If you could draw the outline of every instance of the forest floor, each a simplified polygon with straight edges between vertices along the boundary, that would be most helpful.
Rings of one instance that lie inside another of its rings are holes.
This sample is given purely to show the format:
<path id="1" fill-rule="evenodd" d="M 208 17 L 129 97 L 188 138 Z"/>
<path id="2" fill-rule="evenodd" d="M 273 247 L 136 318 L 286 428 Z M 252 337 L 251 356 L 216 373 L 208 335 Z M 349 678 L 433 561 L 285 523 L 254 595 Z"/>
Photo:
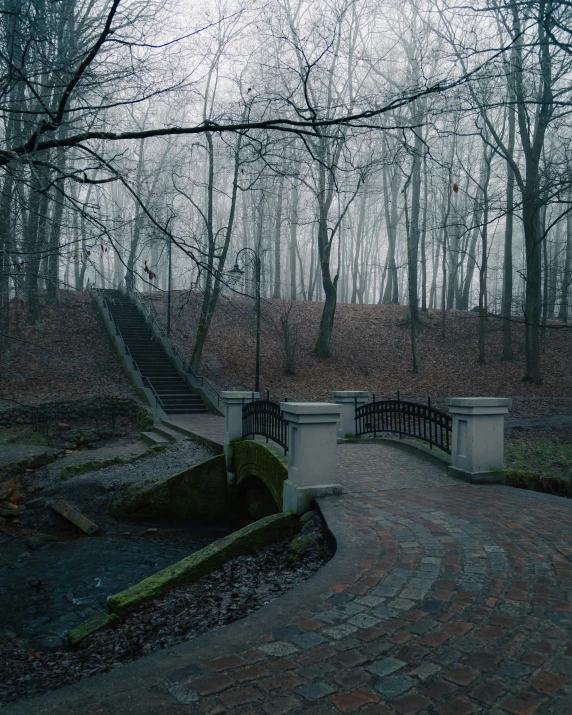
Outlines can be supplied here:
<path id="1" fill-rule="evenodd" d="M 531 416 L 572 413 L 572 329 L 555 321 L 549 325 L 541 344 L 544 385 L 533 385 L 521 381 L 525 373 L 524 330 L 520 323 L 513 324 L 515 361 L 502 361 L 502 322 L 498 319 L 488 319 L 486 341 L 486 364 L 478 365 L 478 316 L 473 312 L 447 311 L 445 339 L 441 338 L 441 311 L 432 310 L 423 315 L 418 337 L 419 373 L 414 375 L 411 368 L 410 332 L 407 322 L 407 308 L 403 306 L 338 304 L 331 345 L 332 357 L 320 360 L 312 352 L 317 335 L 323 304 L 304 302 L 294 303 L 288 321 L 297 338 L 294 375 L 285 373 L 279 326 L 290 302 L 265 300 L 263 304 L 261 343 L 261 390 L 270 390 L 273 399 L 306 400 L 329 400 L 331 390 L 368 390 L 380 396 L 394 396 L 399 389 L 402 398 L 442 398 L 455 395 L 519 397 L 512 416 Z M 254 300 L 223 297 L 213 319 L 203 356 L 201 371 L 223 389 L 251 389 L 254 379 L 255 333 Z M 175 292 L 172 304 L 172 335 L 183 356 L 190 357 L 199 307 L 198 294 Z M 166 296 L 152 294 L 161 321 L 166 325 Z M 525 408 L 523 401 L 535 403 Z"/>
<path id="2" fill-rule="evenodd" d="M 135 398 L 136 394 L 117 357 L 91 295 L 87 292 L 61 291 L 59 304 L 51 306 L 42 305 L 42 322 L 34 326 L 26 323 L 24 310 L 14 304 L 11 312 L 10 330 L 11 342 L 8 362 L 0 365 L 0 410 L 14 405 L 13 401 L 30 404 L 54 400 L 76 399 L 105 395 L 115 395 Z"/>
<path id="3" fill-rule="evenodd" d="M 368 390 L 379 396 L 394 396 L 399 389 L 402 398 L 437 399 L 457 395 L 488 395 L 516 397 L 511 417 L 529 417 L 572 414 L 572 328 L 553 321 L 541 341 L 543 385 L 522 382 L 525 366 L 523 325 L 513 324 L 515 361 L 501 361 L 502 325 L 500 319 L 488 319 L 485 365 L 477 364 L 478 316 L 470 311 L 447 311 L 445 339 L 441 337 L 441 312 L 433 310 L 423 314 L 418 338 L 419 374 L 412 373 L 409 329 L 406 320 L 406 306 L 338 304 L 329 359 L 320 359 L 312 354 L 323 304 L 299 301 L 293 304 L 288 323 L 296 339 L 294 373 L 286 374 L 278 325 L 290 303 L 264 300 L 262 314 L 261 355 L 261 391 L 269 390 L 274 400 L 329 400 L 331 390 Z M 27 326 L 23 310 L 13 309 L 11 326 L 12 346 L 9 362 L 0 367 L 0 408 L 10 405 L 1 398 L 32 402 L 107 394 L 135 395 L 117 359 L 90 294 L 62 290 L 60 305 L 43 307 L 41 325 Z M 254 300 L 222 297 L 204 349 L 201 371 L 222 389 L 251 389 L 254 379 L 255 330 Z M 197 321 L 200 294 L 174 291 L 172 305 L 172 336 L 183 356 L 190 357 Z M 166 323 L 166 296 L 161 293 L 151 294 L 161 322 Z"/>

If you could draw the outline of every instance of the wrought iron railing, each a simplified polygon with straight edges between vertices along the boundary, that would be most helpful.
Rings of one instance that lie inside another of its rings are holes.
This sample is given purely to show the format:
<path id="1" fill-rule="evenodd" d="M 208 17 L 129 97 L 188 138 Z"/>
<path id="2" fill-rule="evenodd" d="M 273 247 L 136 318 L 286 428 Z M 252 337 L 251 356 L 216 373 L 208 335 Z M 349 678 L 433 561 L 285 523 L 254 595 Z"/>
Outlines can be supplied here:
<path id="1" fill-rule="evenodd" d="M 370 434 L 374 435 L 386 433 L 398 434 L 400 438 L 403 436 L 412 437 L 429 443 L 431 449 L 434 446 L 450 454 L 451 446 L 452 417 L 448 414 L 432 407 L 430 397 L 427 404 L 399 400 L 399 392 L 396 400 L 388 400 L 376 401 L 374 396 L 373 401 L 355 408 L 355 436 Z"/>
<path id="2" fill-rule="evenodd" d="M 242 438 L 258 436 L 266 437 L 267 442 L 271 440 L 281 446 L 287 455 L 288 449 L 288 424 L 284 418 L 279 404 L 268 400 L 257 400 L 244 404 L 242 411 Z"/>

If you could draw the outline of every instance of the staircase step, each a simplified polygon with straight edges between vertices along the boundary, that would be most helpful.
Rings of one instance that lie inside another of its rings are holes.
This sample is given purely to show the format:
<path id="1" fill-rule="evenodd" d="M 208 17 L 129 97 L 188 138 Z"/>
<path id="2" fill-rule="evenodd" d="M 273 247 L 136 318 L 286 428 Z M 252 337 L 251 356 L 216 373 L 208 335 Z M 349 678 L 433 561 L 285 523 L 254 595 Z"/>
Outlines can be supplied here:
<path id="1" fill-rule="evenodd" d="M 192 409 L 178 408 L 164 408 L 164 411 L 168 414 L 174 415 L 177 414 L 202 414 L 207 413 L 206 408 L 201 408 Z"/>
<path id="2" fill-rule="evenodd" d="M 103 292 L 104 302 L 131 357 L 144 380 L 144 385 L 153 389 L 159 399 L 164 410 L 169 414 L 195 414 L 208 412 L 202 398 L 192 390 L 184 378 L 180 375 L 160 342 L 135 305 L 119 291 L 109 289 Z M 153 444 L 162 444 L 175 438 L 177 433 L 165 426 L 161 433 L 161 427 L 154 427 L 153 430 L 141 433 L 144 439 Z"/>
<path id="3" fill-rule="evenodd" d="M 145 442 L 151 445 L 161 445 L 168 444 L 171 440 L 165 436 L 159 433 L 153 429 L 153 431 L 141 431 L 141 436 Z"/>
<path id="4" fill-rule="evenodd" d="M 155 425 L 153 431 L 158 433 L 163 436 L 171 442 L 175 442 L 181 439 L 182 435 L 178 432 L 164 425 Z"/>

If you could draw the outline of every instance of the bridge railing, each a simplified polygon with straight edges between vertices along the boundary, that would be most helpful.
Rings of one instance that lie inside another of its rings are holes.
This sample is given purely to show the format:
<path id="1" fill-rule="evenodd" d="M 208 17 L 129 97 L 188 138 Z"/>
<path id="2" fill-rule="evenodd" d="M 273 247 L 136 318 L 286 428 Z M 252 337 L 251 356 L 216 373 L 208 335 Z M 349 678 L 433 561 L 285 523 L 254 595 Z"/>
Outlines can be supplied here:
<path id="1" fill-rule="evenodd" d="M 355 407 L 355 436 L 361 436 L 367 434 L 377 434 L 388 433 L 415 438 L 429 443 L 430 448 L 436 447 L 449 454 L 451 453 L 452 416 L 431 406 L 430 397 L 427 405 L 414 402 L 400 400 L 398 392 L 397 399 L 376 401 L 374 396 L 373 401 Z"/>
<path id="2" fill-rule="evenodd" d="M 284 417 L 279 404 L 266 399 L 267 400 L 255 400 L 242 405 L 242 438 L 258 436 L 266 437 L 266 441 L 271 440 L 281 446 L 286 454 L 288 453 L 288 424 Z"/>

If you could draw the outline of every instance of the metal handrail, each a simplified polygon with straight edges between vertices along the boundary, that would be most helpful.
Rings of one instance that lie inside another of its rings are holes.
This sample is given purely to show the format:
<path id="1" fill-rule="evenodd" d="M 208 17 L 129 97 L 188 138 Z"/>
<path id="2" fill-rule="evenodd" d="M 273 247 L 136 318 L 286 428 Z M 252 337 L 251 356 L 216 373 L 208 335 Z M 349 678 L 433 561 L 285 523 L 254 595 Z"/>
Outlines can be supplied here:
<path id="1" fill-rule="evenodd" d="M 189 365 L 187 365 L 184 357 L 178 348 L 166 333 L 162 326 L 156 321 L 157 310 L 153 304 L 153 313 L 150 309 L 141 293 L 138 290 L 136 294 L 139 298 L 143 309 L 149 318 L 150 322 L 154 325 L 161 335 L 167 342 L 171 348 L 175 356 L 178 357 L 186 371 L 191 373 L 196 379 L 201 381 L 201 387 L 206 383 L 216 396 L 218 405 L 224 402 L 219 390 L 212 382 L 209 378 L 199 374 Z"/>
<path id="2" fill-rule="evenodd" d="M 157 401 L 162 409 L 164 409 L 164 404 L 162 400 L 156 391 L 149 377 L 145 377 L 144 379 L 146 380 Z"/>
<path id="3" fill-rule="evenodd" d="M 254 400 L 243 405 L 242 410 L 242 438 L 259 435 L 265 437 L 267 442 L 270 439 L 282 447 L 286 455 L 288 452 L 288 424 L 284 418 L 279 403 L 275 402 L 268 400 Z"/>

